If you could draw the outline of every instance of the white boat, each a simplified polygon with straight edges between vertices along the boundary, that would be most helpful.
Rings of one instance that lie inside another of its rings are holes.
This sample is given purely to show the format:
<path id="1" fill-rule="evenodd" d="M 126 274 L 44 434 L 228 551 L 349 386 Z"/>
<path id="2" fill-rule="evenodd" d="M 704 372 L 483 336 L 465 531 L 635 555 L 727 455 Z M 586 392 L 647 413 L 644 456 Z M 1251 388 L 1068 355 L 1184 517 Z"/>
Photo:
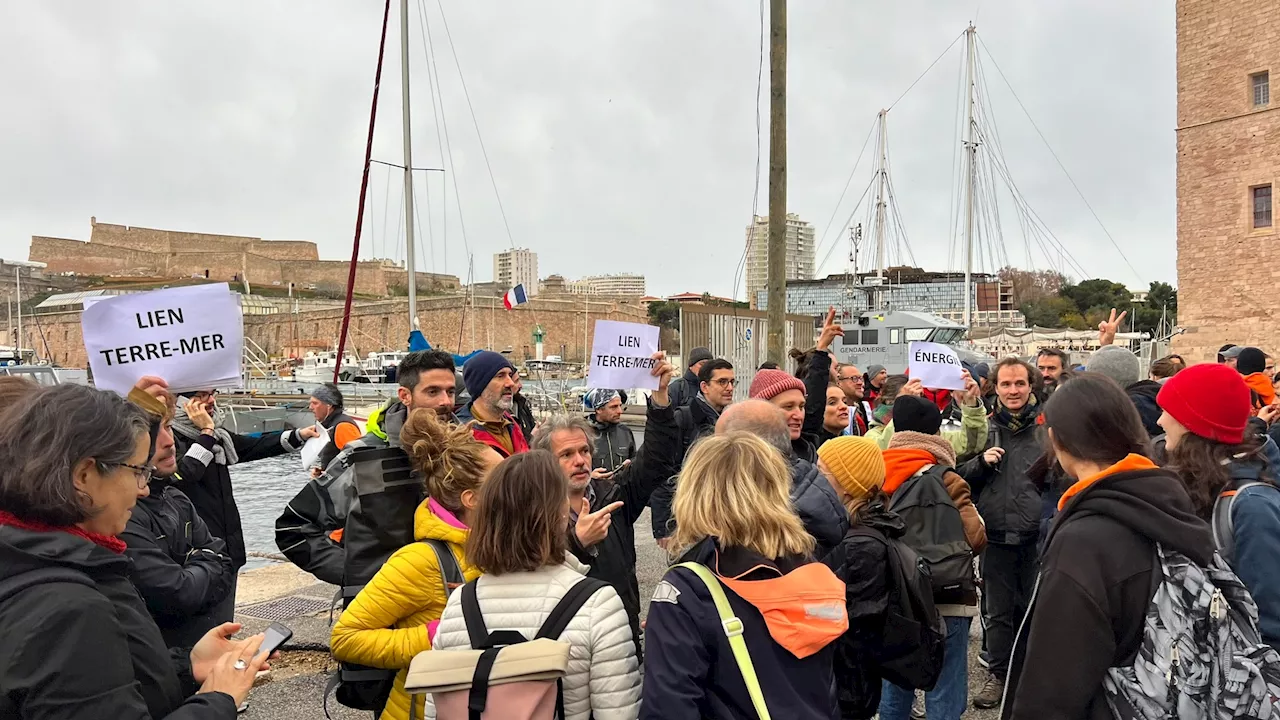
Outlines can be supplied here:
<path id="1" fill-rule="evenodd" d="M 294 369 L 293 381 L 315 384 L 334 381 L 334 369 L 337 365 L 337 351 L 325 351 L 320 353 L 308 353 L 303 359 L 303 364 Z M 352 355 L 346 354 L 339 373 L 339 378 L 343 380 L 350 380 L 363 375 L 359 361 Z"/>
<path id="2" fill-rule="evenodd" d="M 371 352 L 360 364 L 363 375 L 368 378 L 370 382 L 394 382 L 396 371 L 401 361 L 408 355 L 408 351 L 385 351 L 383 352 Z"/>

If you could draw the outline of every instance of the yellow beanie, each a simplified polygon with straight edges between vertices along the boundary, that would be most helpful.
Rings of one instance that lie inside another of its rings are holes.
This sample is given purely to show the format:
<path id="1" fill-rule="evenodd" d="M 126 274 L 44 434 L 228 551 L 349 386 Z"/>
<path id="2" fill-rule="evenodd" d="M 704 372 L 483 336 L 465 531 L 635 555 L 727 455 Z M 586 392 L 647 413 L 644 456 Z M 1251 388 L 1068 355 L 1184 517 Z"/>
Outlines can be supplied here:
<path id="1" fill-rule="evenodd" d="M 817 453 L 832 477 L 844 490 L 856 500 L 860 500 L 870 495 L 883 485 L 886 471 L 882 452 L 876 441 L 864 437 L 842 436 L 828 441 L 819 448 Z"/>

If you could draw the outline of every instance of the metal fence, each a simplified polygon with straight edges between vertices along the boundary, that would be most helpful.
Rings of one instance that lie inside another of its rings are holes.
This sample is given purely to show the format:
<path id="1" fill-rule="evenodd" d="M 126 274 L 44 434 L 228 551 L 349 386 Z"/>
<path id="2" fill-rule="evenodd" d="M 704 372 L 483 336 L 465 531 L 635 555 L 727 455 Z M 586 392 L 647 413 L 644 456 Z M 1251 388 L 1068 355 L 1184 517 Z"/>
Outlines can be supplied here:
<path id="1" fill-rule="evenodd" d="M 680 311 L 680 333 L 682 357 L 687 358 L 692 348 L 707 347 L 716 357 L 728 359 L 734 366 L 738 383 L 734 400 L 745 400 L 757 368 L 766 360 L 768 325 L 766 313 L 754 310 L 700 305 L 683 305 Z M 807 349 L 813 346 L 816 336 L 815 319 L 809 316 L 788 315 L 786 319 L 785 348 Z M 790 361 L 781 364 L 784 369 L 790 370 Z"/>

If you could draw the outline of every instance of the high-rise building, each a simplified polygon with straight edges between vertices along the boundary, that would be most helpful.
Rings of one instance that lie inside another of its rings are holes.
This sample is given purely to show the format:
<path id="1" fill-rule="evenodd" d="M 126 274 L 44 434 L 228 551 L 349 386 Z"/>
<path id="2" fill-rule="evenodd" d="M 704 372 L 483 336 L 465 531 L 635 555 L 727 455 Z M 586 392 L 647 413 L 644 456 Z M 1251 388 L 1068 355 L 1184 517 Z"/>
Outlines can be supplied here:
<path id="1" fill-rule="evenodd" d="M 643 275 L 623 273 L 591 276 L 567 284 L 570 293 L 600 295 L 618 297 L 640 297 L 646 295 L 646 281 Z"/>
<path id="2" fill-rule="evenodd" d="M 800 219 L 797 215 L 789 213 L 786 219 L 786 281 L 813 279 L 815 271 L 815 233 L 812 225 Z M 756 216 L 746 230 L 746 238 L 748 245 L 746 264 L 746 289 L 748 299 L 755 299 L 758 291 L 767 289 L 768 271 L 768 216 Z"/>
<path id="3" fill-rule="evenodd" d="M 1275 352 L 1275 324 L 1280 315 L 1280 297 L 1269 269 L 1280 236 L 1275 197 L 1280 176 L 1280 101 L 1270 96 L 1271 69 L 1280 77 L 1280 34 L 1276 34 L 1275 6 L 1246 0 L 1176 0 L 1177 43 L 1177 245 L 1178 323 L 1183 332 L 1174 337 L 1173 348 L 1193 362 L 1211 361 L 1222 344 L 1253 345 Z"/>
<path id="4" fill-rule="evenodd" d="M 513 248 L 494 255 L 494 283 L 509 289 L 517 285 L 523 284 L 527 295 L 537 295 L 539 287 L 539 280 L 537 254 L 527 249 Z"/>

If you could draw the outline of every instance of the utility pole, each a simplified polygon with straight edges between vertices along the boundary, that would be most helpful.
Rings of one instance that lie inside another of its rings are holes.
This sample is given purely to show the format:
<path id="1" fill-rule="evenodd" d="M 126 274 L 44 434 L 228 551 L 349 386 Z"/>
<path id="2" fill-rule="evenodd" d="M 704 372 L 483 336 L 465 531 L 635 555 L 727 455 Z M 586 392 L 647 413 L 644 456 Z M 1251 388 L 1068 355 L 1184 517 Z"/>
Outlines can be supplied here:
<path id="1" fill-rule="evenodd" d="M 971 23 L 966 32 L 966 50 L 967 54 L 966 71 L 966 86 L 968 94 L 965 149 L 967 187 L 965 213 L 965 258 L 964 305 L 963 322 L 967 334 L 971 326 L 973 296 L 972 274 L 973 256 L 974 196 L 976 188 L 976 156 L 977 146 L 974 131 L 975 89 L 974 80 L 974 68 L 976 57 L 976 29 Z"/>
<path id="2" fill-rule="evenodd" d="M 787 0 L 770 0 L 770 154 L 768 186 L 769 211 L 767 249 L 768 330 L 767 337 L 767 358 L 780 365 L 785 361 L 786 275 L 786 238 L 787 222 L 786 199 L 786 169 L 787 161 L 786 136 L 787 4 Z"/>

